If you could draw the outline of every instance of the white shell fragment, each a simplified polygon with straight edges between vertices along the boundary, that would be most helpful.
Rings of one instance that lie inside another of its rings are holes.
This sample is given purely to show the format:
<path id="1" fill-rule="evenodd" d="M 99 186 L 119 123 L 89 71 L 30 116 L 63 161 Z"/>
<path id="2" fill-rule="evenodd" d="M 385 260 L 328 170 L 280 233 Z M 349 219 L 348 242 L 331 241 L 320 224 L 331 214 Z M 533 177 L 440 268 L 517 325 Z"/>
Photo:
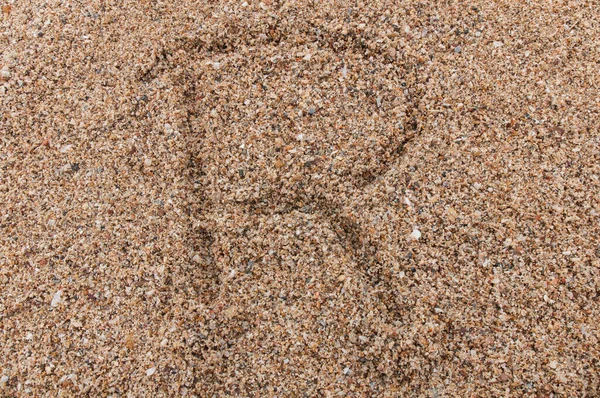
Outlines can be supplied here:
<path id="1" fill-rule="evenodd" d="M 62 291 L 60 290 L 53 295 L 53 297 L 51 301 L 51 305 L 52 307 L 56 307 L 60 304 L 62 300 L 61 297 Z"/>
<path id="2" fill-rule="evenodd" d="M 421 236 L 421 232 L 417 229 L 415 228 L 410 235 L 410 238 L 413 240 L 419 240 Z"/>

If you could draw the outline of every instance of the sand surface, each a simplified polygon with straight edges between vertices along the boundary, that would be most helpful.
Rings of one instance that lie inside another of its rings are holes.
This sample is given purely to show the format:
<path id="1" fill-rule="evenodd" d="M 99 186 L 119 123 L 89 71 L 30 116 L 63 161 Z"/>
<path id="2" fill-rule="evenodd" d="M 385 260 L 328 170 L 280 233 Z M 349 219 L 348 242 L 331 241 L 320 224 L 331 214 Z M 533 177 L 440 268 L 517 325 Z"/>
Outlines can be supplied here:
<path id="1" fill-rule="evenodd" d="M 0 19 L 0 396 L 222 397 L 592 397 L 600 395 L 600 9 L 597 1 L 250 1 L 3 1 Z"/>

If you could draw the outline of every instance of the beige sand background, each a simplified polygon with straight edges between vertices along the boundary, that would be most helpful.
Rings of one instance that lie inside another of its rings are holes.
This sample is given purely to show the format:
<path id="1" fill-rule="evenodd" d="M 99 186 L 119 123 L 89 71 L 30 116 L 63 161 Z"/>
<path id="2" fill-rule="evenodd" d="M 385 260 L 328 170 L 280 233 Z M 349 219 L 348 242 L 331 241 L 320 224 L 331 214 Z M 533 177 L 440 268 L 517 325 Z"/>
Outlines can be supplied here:
<path id="1" fill-rule="evenodd" d="M 0 53 L 0 396 L 374 396 L 452 397 L 457 396 L 598 396 L 600 384 L 600 258 L 599 5 L 596 1 L 291 2 L 3 1 L 1 14 Z"/>

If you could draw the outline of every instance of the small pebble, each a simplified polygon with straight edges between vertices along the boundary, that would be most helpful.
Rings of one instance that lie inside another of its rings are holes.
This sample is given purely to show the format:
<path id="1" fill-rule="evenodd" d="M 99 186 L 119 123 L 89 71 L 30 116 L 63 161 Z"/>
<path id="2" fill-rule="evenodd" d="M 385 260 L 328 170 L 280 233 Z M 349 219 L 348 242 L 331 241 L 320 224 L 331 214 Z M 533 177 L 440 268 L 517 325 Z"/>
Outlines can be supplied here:
<path id="1" fill-rule="evenodd" d="M 279 137 L 277 137 L 274 141 L 274 142 L 276 149 L 281 149 L 283 147 L 284 143 L 284 141 Z"/>
<path id="2" fill-rule="evenodd" d="M 148 377 L 154 375 L 156 371 L 156 367 L 152 367 L 146 370 L 146 374 Z"/>
<path id="3" fill-rule="evenodd" d="M 223 311 L 224 315 L 228 318 L 232 318 L 237 314 L 238 310 L 236 306 L 231 306 L 229 307 Z"/>
<path id="4" fill-rule="evenodd" d="M 71 321 L 71 325 L 75 328 L 81 328 L 83 325 L 81 321 L 74 319 L 72 320 Z"/>

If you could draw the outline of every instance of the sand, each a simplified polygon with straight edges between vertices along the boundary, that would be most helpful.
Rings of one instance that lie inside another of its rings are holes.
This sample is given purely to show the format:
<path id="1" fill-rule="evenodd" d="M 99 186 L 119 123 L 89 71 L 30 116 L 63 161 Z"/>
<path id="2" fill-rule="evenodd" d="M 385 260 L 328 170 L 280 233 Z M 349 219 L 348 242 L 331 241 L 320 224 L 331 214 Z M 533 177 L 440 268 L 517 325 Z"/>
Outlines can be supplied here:
<path id="1" fill-rule="evenodd" d="M 595 1 L 513 2 L 508 1 L 280 2 L 156 2 L 152 1 L 22 2 L 3 0 L 0 73 L 0 396 L 23 396 L 450 397 L 459 396 L 562 397 L 599 396 L 600 385 L 600 114 L 600 12 Z"/>

